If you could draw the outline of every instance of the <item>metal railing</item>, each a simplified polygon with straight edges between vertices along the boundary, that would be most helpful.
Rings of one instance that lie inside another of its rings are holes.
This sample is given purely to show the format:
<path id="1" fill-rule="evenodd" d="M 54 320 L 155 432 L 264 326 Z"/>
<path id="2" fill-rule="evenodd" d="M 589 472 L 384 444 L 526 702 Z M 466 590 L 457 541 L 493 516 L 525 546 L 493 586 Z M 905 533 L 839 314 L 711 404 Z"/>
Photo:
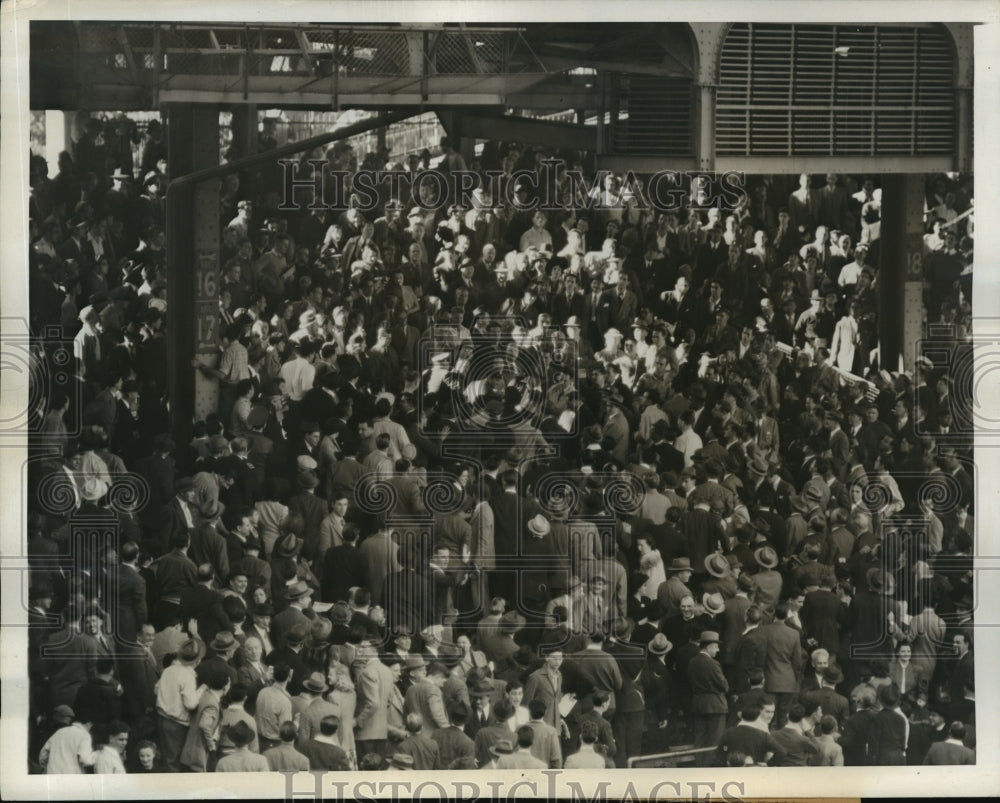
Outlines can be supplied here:
<path id="1" fill-rule="evenodd" d="M 627 768 L 673 768 L 682 765 L 695 764 L 698 756 L 716 752 L 716 746 L 702 748 L 684 747 L 664 753 L 652 754 L 629 757 L 627 764 Z"/>

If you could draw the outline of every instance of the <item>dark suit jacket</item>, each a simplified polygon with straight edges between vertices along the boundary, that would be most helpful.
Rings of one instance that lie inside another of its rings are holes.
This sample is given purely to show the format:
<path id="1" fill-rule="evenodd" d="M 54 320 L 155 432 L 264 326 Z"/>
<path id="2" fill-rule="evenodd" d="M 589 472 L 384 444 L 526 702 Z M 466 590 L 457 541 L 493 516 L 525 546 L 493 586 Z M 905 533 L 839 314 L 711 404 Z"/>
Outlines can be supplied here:
<path id="1" fill-rule="evenodd" d="M 111 568 L 109 573 L 111 581 L 116 585 L 118 590 L 116 616 L 116 632 L 119 642 L 136 643 L 138 633 L 142 625 L 148 621 L 146 582 L 136 569 L 122 564 Z"/>
<path id="2" fill-rule="evenodd" d="M 160 544 L 163 549 L 169 549 L 173 536 L 182 533 L 189 531 L 186 520 L 176 497 L 171 497 L 160 512 L 159 519 Z M 197 528 L 198 524 L 197 514 L 193 505 L 189 505 L 193 523 Z"/>
<path id="3" fill-rule="evenodd" d="M 720 766 L 726 766 L 726 756 L 732 753 L 739 752 L 752 758 L 755 764 L 763 763 L 768 752 L 773 753 L 772 762 L 779 763 L 784 757 L 784 750 L 773 738 L 770 733 L 761 730 L 756 727 L 741 723 L 726 730 L 723 734 L 719 744 Z"/>
<path id="4" fill-rule="evenodd" d="M 149 487 L 149 498 L 146 505 L 140 513 L 140 519 L 145 526 L 153 526 L 160 530 L 159 525 L 163 509 L 174 495 L 174 483 L 175 467 L 173 458 L 168 455 L 165 459 L 157 455 L 150 455 L 136 461 L 133 467 L 133 471 L 145 479 Z"/>
<path id="5" fill-rule="evenodd" d="M 302 549 L 302 555 L 308 560 L 322 557 L 318 552 L 318 539 L 320 526 L 328 511 L 328 506 L 326 501 L 311 493 L 302 492 L 290 498 L 288 503 L 289 513 L 301 515 L 305 523 L 304 534 L 304 543 Z"/>
<path id="6" fill-rule="evenodd" d="M 727 696 L 729 687 L 719 662 L 700 650 L 690 661 L 687 668 L 688 677 L 692 691 L 691 710 L 693 714 L 725 714 L 728 710 Z"/>
<path id="7" fill-rule="evenodd" d="M 784 754 L 781 758 L 777 756 L 772 761 L 772 766 L 807 766 L 811 759 L 818 751 L 816 744 L 796 728 L 789 725 L 779 730 L 774 731 L 771 735 L 774 740 L 781 748 Z"/>
<path id="8" fill-rule="evenodd" d="M 324 601 L 331 602 L 346 600 L 348 590 L 356 586 L 367 587 L 367 564 L 359 554 L 356 547 L 346 544 L 329 548 L 324 558 L 321 576 L 321 596 Z"/>
<path id="9" fill-rule="evenodd" d="M 840 630 L 846 619 L 847 608 L 832 591 L 821 589 L 807 593 L 800 614 L 800 618 L 806 636 L 815 639 L 819 645 L 834 655 L 839 654 L 841 649 Z"/>
<path id="10" fill-rule="evenodd" d="M 224 610 L 222 605 L 224 598 L 221 594 L 201 584 L 197 584 L 182 591 L 180 597 L 180 614 L 184 625 L 193 617 L 197 620 L 199 638 L 207 644 L 211 642 L 220 630 L 234 631 L 233 624 Z"/>
<path id="11" fill-rule="evenodd" d="M 276 650 L 286 646 L 285 637 L 291 628 L 297 625 L 302 625 L 310 629 L 313 621 L 307 617 L 300 608 L 289 604 L 287 607 L 272 617 L 270 624 L 270 637 Z"/>
<path id="12" fill-rule="evenodd" d="M 438 744 L 440 766 L 443 770 L 449 768 L 452 762 L 460 758 L 474 757 L 475 753 L 474 741 L 459 728 L 453 727 L 436 729 L 431 734 L 431 738 Z"/>
<path id="13" fill-rule="evenodd" d="M 801 695 L 802 702 L 816 702 L 821 706 L 824 715 L 828 714 L 835 717 L 838 723 L 838 728 L 843 728 L 845 722 L 850 713 L 848 700 L 833 689 L 826 687 L 820 689 L 806 692 Z"/>
<path id="14" fill-rule="evenodd" d="M 171 595 L 176 595 L 185 589 L 192 587 L 197 583 L 197 566 L 188 556 L 175 550 L 168 553 L 152 564 L 155 572 L 157 593 L 158 598 Z"/>
<path id="15" fill-rule="evenodd" d="M 297 653 L 288 646 L 275 648 L 266 658 L 267 663 L 276 666 L 280 664 L 286 664 L 292 668 L 293 674 L 287 688 L 288 692 L 293 696 L 298 695 L 302 690 L 302 683 L 308 676 L 305 660 L 302 652 Z"/>
<path id="16" fill-rule="evenodd" d="M 611 310 L 612 324 L 620 330 L 623 335 L 630 331 L 632 321 L 635 317 L 638 310 L 638 301 L 635 293 L 631 290 L 627 290 L 621 298 L 616 290 L 611 295 Z"/>
<path id="17" fill-rule="evenodd" d="M 859 711 L 849 717 L 844 726 L 841 738 L 841 745 L 843 749 L 846 766 L 870 766 L 877 763 L 879 731 L 878 711 L 871 709 Z"/>
<path id="18" fill-rule="evenodd" d="M 491 504 L 494 514 L 494 538 L 495 554 L 500 555 L 512 555 L 516 554 L 520 537 L 524 531 L 522 525 L 525 512 L 525 501 L 519 495 L 505 492 L 501 488 Z"/>
<path id="19" fill-rule="evenodd" d="M 602 650 L 585 650 L 567 655 L 563 668 L 564 677 L 568 682 L 571 678 L 579 695 L 583 695 L 595 690 L 610 692 L 610 703 L 609 710 L 614 710 L 616 706 L 615 696 L 622 688 L 622 673 L 615 658 Z"/>
<path id="20" fill-rule="evenodd" d="M 749 670 L 755 667 L 764 669 L 766 661 L 766 654 L 767 646 L 765 633 L 762 631 L 762 627 L 758 627 L 740 636 L 734 656 L 735 673 L 734 678 L 735 692 L 741 693 L 750 689 L 750 683 L 748 677 Z"/>
<path id="21" fill-rule="evenodd" d="M 205 524 L 194 530 L 191 536 L 191 544 L 189 550 L 189 557 L 198 565 L 205 563 L 211 564 L 221 586 L 227 582 L 230 569 L 227 544 L 225 538 L 219 533 L 214 525 Z"/>

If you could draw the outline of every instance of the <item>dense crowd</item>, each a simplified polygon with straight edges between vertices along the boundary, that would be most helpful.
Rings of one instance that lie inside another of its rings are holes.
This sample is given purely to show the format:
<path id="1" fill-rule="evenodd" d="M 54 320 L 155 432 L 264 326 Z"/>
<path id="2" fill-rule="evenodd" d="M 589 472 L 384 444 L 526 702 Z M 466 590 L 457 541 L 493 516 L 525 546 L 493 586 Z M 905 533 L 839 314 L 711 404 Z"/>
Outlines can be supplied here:
<path id="1" fill-rule="evenodd" d="M 220 357 L 191 367 L 219 384 L 218 411 L 197 423 L 190 444 L 172 440 L 169 411 L 193 402 L 169 397 L 165 324 L 187 325 L 184 299 L 166 299 L 163 194 L 168 166 L 162 128 L 150 124 L 138 168 L 111 147 L 119 119 L 90 122 L 51 180 L 43 158 L 31 157 L 31 323 L 40 357 L 52 358 L 51 326 L 74 344 L 74 377 L 42 393 L 28 487 L 30 763 L 36 773 L 625 767 L 629 759 L 691 747 L 702 766 L 974 763 L 972 435 L 963 433 L 971 372 L 954 369 L 968 361 L 972 248 L 971 183 L 958 175 L 929 178 L 924 264 L 927 322 L 949 325 L 912 371 L 888 372 L 878 362 L 881 191 L 870 178 L 759 177 L 732 209 L 711 203 L 703 183 L 686 184 L 683 209 L 645 210 L 612 174 L 583 200 L 560 170 L 558 210 L 496 209 L 487 190 L 470 198 L 384 197 L 378 209 L 278 210 L 280 172 L 269 168 L 227 177 L 221 195 Z M 470 165 L 444 140 L 437 170 L 498 169 L 523 205 L 533 188 L 508 177 L 551 153 L 494 142 Z M 339 171 L 386 167 L 389 153 L 357 155 L 342 141 L 318 156 Z M 428 150 L 397 166 L 413 173 L 430 165 Z"/>

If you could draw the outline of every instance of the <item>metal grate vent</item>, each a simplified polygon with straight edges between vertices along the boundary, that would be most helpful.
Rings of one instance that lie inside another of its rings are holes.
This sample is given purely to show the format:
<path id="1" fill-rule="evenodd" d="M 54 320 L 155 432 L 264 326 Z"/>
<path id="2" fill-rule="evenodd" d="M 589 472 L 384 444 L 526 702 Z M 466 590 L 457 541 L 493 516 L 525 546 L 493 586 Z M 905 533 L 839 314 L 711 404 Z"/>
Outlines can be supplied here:
<path id="1" fill-rule="evenodd" d="M 690 80 L 665 79 L 661 77 L 629 74 L 617 74 L 618 119 L 612 122 L 613 153 L 623 155 L 662 156 L 679 156 L 690 155 L 692 151 L 692 130 L 693 86 Z"/>
<path id="2" fill-rule="evenodd" d="M 738 23 L 730 29 L 722 49 L 716 104 L 716 151 L 723 155 L 928 155 L 953 153 L 955 144 L 954 58 L 948 34 L 940 27 L 767 25 Z"/>

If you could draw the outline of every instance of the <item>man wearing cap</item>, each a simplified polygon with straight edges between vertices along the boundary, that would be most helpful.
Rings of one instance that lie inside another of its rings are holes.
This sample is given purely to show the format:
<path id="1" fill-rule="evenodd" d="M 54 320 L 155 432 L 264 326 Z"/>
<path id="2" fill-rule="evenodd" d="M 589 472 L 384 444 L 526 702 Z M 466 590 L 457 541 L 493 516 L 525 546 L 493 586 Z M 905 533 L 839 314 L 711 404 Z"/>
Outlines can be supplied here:
<path id="1" fill-rule="evenodd" d="M 687 673 L 692 690 L 691 709 L 694 731 L 694 748 L 714 747 L 718 745 L 724 730 L 728 705 L 727 699 L 729 688 L 721 666 L 716 659 L 720 646 L 719 633 L 712 631 L 703 631 L 699 638 L 700 651 L 688 662 Z M 710 752 L 698 756 L 698 766 L 711 766 Z"/>

